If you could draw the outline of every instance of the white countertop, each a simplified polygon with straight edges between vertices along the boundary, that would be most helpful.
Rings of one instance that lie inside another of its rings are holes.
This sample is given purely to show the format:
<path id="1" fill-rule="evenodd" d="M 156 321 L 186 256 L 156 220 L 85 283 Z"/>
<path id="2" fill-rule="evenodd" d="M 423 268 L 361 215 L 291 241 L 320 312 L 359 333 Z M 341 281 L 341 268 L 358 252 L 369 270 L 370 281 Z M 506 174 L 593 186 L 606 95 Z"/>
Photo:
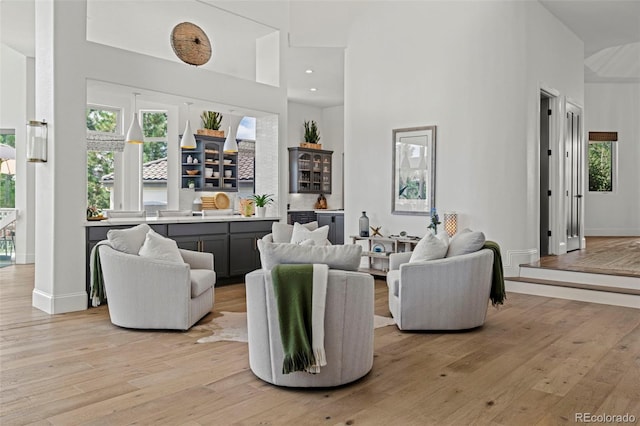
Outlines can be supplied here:
<path id="1" fill-rule="evenodd" d="M 85 227 L 105 226 L 124 225 L 134 225 L 142 223 L 155 224 L 191 223 L 221 222 L 252 221 L 280 221 L 281 217 L 259 217 L 253 216 L 249 217 L 245 217 L 238 214 L 232 215 L 208 216 L 199 215 L 195 216 L 167 217 L 128 218 L 115 218 L 98 221 L 85 221 Z"/>

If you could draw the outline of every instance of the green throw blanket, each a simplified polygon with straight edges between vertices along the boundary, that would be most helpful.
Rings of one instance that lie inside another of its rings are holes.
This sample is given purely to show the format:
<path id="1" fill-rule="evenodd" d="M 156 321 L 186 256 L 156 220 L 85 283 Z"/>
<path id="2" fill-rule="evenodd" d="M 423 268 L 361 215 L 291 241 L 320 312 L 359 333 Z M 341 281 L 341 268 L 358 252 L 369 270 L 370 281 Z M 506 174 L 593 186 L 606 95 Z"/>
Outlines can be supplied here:
<path id="1" fill-rule="evenodd" d="M 102 269 L 99 254 L 99 245 L 110 245 L 105 241 L 101 241 L 93 247 L 90 256 L 90 269 L 91 291 L 90 295 L 93 308 L 98 306 L 106 301 L 106 296 L 104 288 L 104 281 Z"/>
<path id="2" fill-rule="evenodd" d="M 316 363 L 312 347 L 312 328 L 313 265 L 309 264 L 302 265 L 288 264 L 286 265 L 276 265 L 271 272 L 274 292 L 278 310 L 280 331 L 285 358 L 283 364 L 283 374 L 288 374 L 297 371 L 305 371 Z"/>
<path id="3" fill-rule="evenodd" d="M 506 297 L 504 278 L 504 273 L 499 245 L 495 242 L 491 241 L 486 241 L 483 248 L 486 248 L 492 250 L 494 254 L 493 266 L 492 281 L 490 296 L 491 301 L 493 306 L 502 305 Z"/>

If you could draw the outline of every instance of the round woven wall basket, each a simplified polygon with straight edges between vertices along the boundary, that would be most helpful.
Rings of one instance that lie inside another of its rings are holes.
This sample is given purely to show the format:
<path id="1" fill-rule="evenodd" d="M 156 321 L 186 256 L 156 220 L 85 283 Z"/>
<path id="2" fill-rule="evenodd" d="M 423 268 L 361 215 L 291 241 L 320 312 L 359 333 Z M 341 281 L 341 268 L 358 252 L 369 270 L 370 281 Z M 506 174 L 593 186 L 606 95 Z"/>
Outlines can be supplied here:
<path id="1" fill-rule="evenodd" d="M 211 57 L 212 49 L 209 39 L 202 29 L 198 26 L 192 23 L 187 22 L 183 22 L 174 27 L 171 34 L 171 44 L 174 51 L 178 58 L 188 64 L 197 66 L 206 64 Z"/>

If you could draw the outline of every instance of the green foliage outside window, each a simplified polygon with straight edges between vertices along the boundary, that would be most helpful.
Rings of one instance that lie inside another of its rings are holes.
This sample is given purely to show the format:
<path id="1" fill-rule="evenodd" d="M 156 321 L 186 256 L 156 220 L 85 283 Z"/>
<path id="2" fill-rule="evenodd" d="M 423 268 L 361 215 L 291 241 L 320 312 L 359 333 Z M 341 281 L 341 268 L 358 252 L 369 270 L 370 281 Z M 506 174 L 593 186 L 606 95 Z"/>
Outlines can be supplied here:
<path id="1" fill-rule="evenodd" d="M 11 170 L 9 174 L 8 165 L 1 160 L 0 161 L 0 208 L 15 208 L 15 170 Z M 14 147 L 15 147 L 15 134 L 0 134 L 0 143 Z"/>
<path id="2" fill-rule="evenodd" d="M 145 138 L 162 138 L 166 139 L 167 133 L 167 113 L 163 111 L 158 112 L 145 112 L 142 114 L 143 120 L 143 124 L 142 128 Z M 166 141 L 152 141 L 150 142 L 145 142 L 143 146 L 143 163 L 167 157 L 167 146 Z"/>
<path id="3" fill-rule="evenodd" d="M 596 192 L 611 192 L 613 189 L 613 142 L 590 142 L 588 151 L 589 169 L 589 191 Z"/>
<path id="4" fill-rule="evenodd" d="M 88 205 L 96 207 L 100 209 L 110 209 L 110 195 L 108 190 L 102 184 L 101 180 L 104 175 L 114 172 L 114 156 L 113 152 L 107 152 L 87 151 L 87 185 Z M 117 112 L 108 110 L 100 110 L 88 107 L 87 112 L 86 121 L 87 129 L 93 131 L 112 133 L 116 132 L 117 128 Z"/>

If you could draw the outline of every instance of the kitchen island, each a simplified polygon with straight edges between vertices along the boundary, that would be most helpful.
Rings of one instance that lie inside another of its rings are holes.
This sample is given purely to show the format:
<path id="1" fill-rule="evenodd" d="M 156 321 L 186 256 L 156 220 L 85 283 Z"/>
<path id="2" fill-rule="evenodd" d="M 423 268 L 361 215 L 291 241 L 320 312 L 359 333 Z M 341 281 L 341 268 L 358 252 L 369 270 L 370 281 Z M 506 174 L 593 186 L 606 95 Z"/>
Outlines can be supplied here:
<path id="1" fill-rule="evenodd" d="M 256 241 L 271 232 L 272 223 L 280 221 L 280 217 L 245 217 L 238 215 L 216 216 L 198 216 L 187 217 L 116 218 L 99 221 L 86 221 L 86 289 L 90 295 L 90 270 L 89 266 L 91 249 L 100 241 L 107 238 L 107 232 L 111 229 L 125 229 L 141 223 L 146 223 L 156 232 L 177 242 L 178 247 L 189 250 L 208 252 L 214 255 L 214 267 L 217 277 L 217 285 L 230 283 L 243 282 L 245 274 L 261 267 Z"/>

